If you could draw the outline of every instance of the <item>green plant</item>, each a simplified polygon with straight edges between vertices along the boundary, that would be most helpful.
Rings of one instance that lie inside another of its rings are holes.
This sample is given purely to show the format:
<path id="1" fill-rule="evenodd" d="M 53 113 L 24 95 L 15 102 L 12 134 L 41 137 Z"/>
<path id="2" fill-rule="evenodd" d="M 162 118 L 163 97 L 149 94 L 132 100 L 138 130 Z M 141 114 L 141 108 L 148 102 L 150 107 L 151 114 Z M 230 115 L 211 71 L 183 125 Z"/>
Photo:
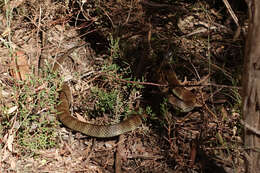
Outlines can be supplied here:
<path id="1" fill-rule="evenodd" d="M 120 57 L 120 50 L 119 43 L 120 39 L 118 38 L 115 39 L 111 34 L 108 39 L 109 39 L 110 43 L 110 49 L 111 57 L 113 60 Z"/>
<path id="2" fill-rule="evenodd" d="M 60 85 L 60 81 L 57 80 L 57 76 L 49 73 L 45 78 L 38 78 L 34 76 L 29 76 L 27 80 L 23 81 L 19 81 L 13 88 L 12 98 L 12 103 L 8 106 L 4 106 L 1 109 L 3 113 L 3 121 L 1 121 L 2 130 L 1 131 L 1 136 L 10 129 L 15 126 L 15 130 L 12 135 L 14 136 L 18 143 L 24 151 L 34 151 L 38 149 L 44 149 L 54 147 L 57 143 L 57 135 L 56 128 L 58 124 L 54 115 L 56 115 L 55 105 L 57 104 L 57 99 L 58 97 L 57 90 Z M 14 106 L 18 106 L 16 110 L 10 113 L 7 111 Z"/>
<path id="3" fill-rule="evenodd" d="M 157 118 L 155 113 L 153 113 L 151 106 L 147 106 L 146 109 L 145 113 L 150 116 L 148 117 L 152 119 L 157 119 L 158 117 Z"/>
<path id="4" fill-rule="evenodd" d="M 101 111 L 101 113 L 112 113 L 112 114 L 116 112 L 117 111 L 116 108 L 119 108 L 123 106 L 119 92 L 117 89 L 109 91 L 110 92 L 105 91 L 102 89 L 96 88 L 98 87 L 93 87 L 91 90 L 93 96 L 97 97 L 96 105 L 97 109 Z"/>

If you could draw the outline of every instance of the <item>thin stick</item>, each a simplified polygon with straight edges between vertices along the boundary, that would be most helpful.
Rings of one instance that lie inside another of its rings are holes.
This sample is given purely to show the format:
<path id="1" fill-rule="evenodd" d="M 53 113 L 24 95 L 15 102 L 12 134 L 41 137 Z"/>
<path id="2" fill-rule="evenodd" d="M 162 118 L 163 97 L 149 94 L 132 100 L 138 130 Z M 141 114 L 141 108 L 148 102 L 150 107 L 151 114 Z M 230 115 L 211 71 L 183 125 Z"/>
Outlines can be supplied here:
<path id="1" fill-rule="evenodd" d="M 235 14 L 228 1 L 227 0 L 223 0 L 223 1 L 231 16 L 238 27 L 240 27 L 239 22 L 238 24 L 238 19 Z"/>
<path id="2" fill-rule="evenodd" d="M 99 73 L 94 77 L 87 82 L 89 83 L 97 79 L 98 77 L 103 76 L 107 76 L 122 82 L 134 84 L 147 85 L 162 87 L 166 87 L 169 85 L 167 84 L 160 84 L 151 82 L 147 82 L 131 81 L 115 77 L 112 75 L 110 75 L 105 72 L 101 72 Z M 201 85 L 202 84 L 194 85 L 174 85 L 174 87 L 203 87 L 212 86 L 225 88 L 242 89 L 242 87 L 238 86 L 233 86 L 217 84 L 209 83 L 211 84 L 207 84 Z M 83 78 L 86 76 L 84 75 L 83 74 L 81 78 Z"/>

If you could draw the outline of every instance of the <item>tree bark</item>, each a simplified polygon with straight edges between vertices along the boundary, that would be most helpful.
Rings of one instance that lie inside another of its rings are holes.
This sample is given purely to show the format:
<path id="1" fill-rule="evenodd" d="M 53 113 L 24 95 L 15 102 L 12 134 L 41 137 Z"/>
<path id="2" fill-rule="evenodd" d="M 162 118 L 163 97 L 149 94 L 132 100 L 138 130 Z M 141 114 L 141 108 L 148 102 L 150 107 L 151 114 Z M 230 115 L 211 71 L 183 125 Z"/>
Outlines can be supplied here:
<path id="1" fill-rule="evenodd" d="M 248 5 L 249 15 L 249 29 L 246 43 L 245 54 L 244 68 L 243 85 L 243 112 L 245 128 L 244 139 L 245 147 L 248 148 L 246 155 L 246 173 L 256 173 L 260 172 L 260 137 L 257 133 L 260 128 L 260 0 L 246 0 Z"/>

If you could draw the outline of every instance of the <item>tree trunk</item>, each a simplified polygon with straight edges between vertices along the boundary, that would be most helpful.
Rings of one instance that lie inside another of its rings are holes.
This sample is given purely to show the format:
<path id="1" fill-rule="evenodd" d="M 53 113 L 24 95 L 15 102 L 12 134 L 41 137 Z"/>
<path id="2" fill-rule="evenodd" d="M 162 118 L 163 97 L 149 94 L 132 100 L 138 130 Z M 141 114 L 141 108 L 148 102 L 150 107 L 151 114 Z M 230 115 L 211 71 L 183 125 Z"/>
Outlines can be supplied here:
<path id="1" fill-rule="evenodd" d="M 245 147 L 248 148 L 246 156 L 246 173 L 256 173 L 260 172 L 260 137 L 259 133 L 260 127 L 260 0 L 246 0 L 248 5 L 249 13 L 249 28 L 246 45 L 245 54 L 243 84 L 243 112 L 245 129 L 244 138 Z"/>

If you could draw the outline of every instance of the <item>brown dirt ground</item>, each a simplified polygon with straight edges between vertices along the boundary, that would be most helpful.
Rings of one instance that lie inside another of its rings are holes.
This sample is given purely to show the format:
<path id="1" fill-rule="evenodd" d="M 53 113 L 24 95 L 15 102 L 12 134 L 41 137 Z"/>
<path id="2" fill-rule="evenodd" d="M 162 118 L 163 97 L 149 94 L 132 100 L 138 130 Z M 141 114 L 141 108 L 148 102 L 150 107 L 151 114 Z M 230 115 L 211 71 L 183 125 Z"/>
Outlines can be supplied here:
<path id="1" fill-rule="evenodd" d="M 98 87 L 108 91 L 114 88 L 119 89 L 124 96 L 124 103 L 133 109 L 146 108 L 149 104 L 158 118 L 147 118 L 141 127 L 134 131 L 111 139 L 94 139 L 72 131 L 61 125 L 56 128 L 58 134 L 56 138 L 58 144 L 53 148 L 35 150 L 33 156 L 29 153 L 21 151 L 22 146 L 17 141 L 19 128 L 14 132 L 15 125 L 7 126 L 2 123 L 6 117 L 1 116 L 1 138 L 0 143 L 1 149 L 0 172 L 116 172 L 146 172 L 244 172 L 242 133 L 240 106 L 241 102 L 240 95 L 243 49 L 246 30 L 246 9 L 240 4 L 232 4 L 241 26 L 240 34 L 236 31 L 237 27 L 223 4 L 212 1 L 212 5 L 203 0 L 179 1 L 149 1 L 127 0 L 113 1 L 76 0 L 70 1 L 31 1 L 21 0 L 1 5 L 0 24 L 0 32 L 1 36 L 0 53 L 1 60 L 0 67 L 0 108 L 15 102 L 15 98 L 5 98 L 6 95 L 13 93 L 13 85 L 18 85 L 9 71 L 12 67 L 10 51 L 22 51 L 27 58 L 31 72 L 37 74 L 38 68 L 44 68 L 45 62 L 52 63 L 54 58 L 59 56 L 71 48 L 84 43 L 88 44 L 73 50 L 62 69 L 62 76 L 64 80 L 69 80 L 74 95 L 74 110 L 80 119 L 85 111 L 95 112 L 96 97 L 90 96 L 92 87 Z M 194 86 L 186 88 L 193 92 L 204 106 L 187 113 L 176 112 L 169 103 L 163 113 L 156 96 L 153 91 L 158 92 L 158 88 L 147 85 L 135 92 L 126 88 L 127 83 L 117 82 L 119 78 L 144 79 L 148 82 L 157 82 L 152 78 L 158 63 L 167 52 L 172 52 L 175 71 L 183 84 Z M 117 122 L 124 110 L 120 108 L 117 115 L 111 117 L 105 113 L 95 119 L 91 117 L 87 118 L 91 123 L 112 123 Z M 122 69 L 122 73 L 112 74 L 115 78 L 99 75 L 105 65 L 115 64 Z M 9 5 L 13 9 L 10 29 L 6 15 Z M 111 39 L 120 39 L 118 53 L 111 45 Z M 12 117 L 19 117 L 19 107 L 7 116 L 11 123 Z M 34 110 L 40 114 L 44 109 Z M 121 163 L 115 161 L 121 158 Z"/>

